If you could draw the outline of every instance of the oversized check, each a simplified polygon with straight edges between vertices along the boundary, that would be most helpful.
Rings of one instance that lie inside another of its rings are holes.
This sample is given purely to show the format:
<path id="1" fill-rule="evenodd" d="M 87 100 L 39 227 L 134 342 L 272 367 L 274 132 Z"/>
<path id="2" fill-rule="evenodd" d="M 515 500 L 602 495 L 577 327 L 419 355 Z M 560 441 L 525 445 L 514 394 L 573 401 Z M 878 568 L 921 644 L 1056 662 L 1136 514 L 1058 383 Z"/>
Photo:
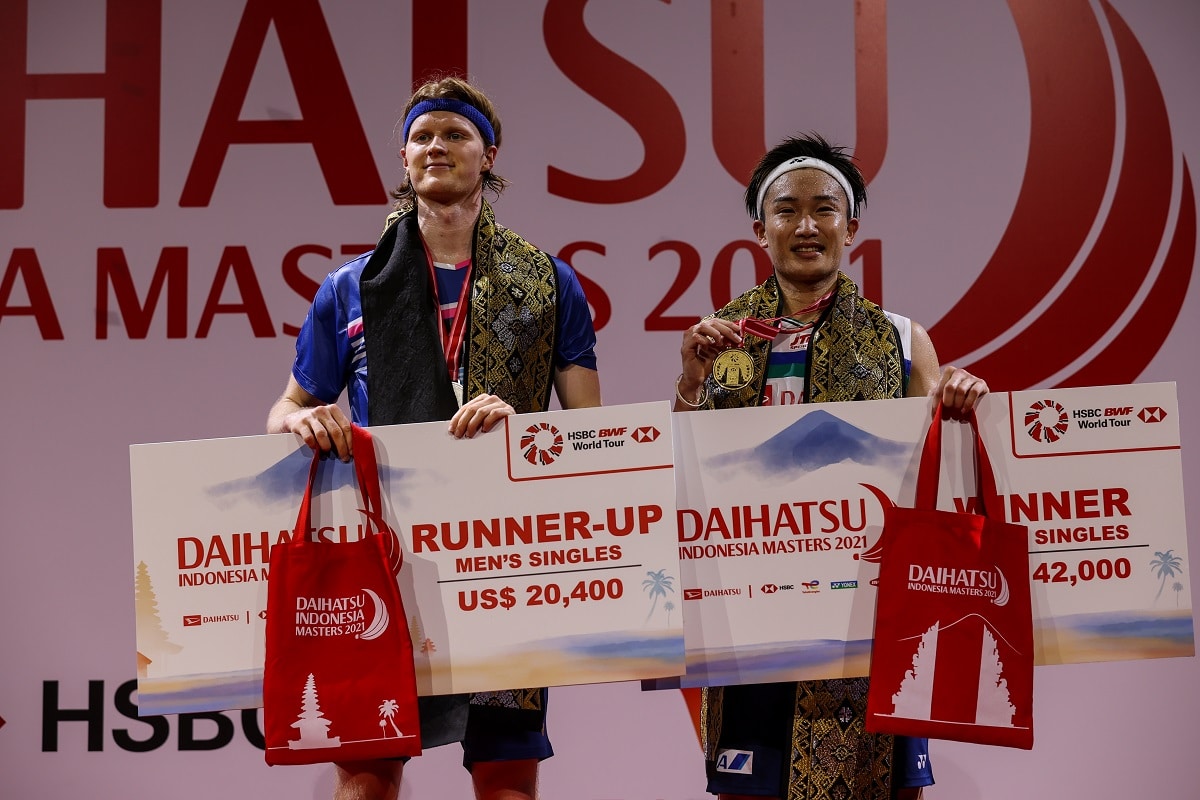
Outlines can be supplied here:
<path id="1" fill-rule="evenodd" d="M 430 694 L 640 679 L 680 674 L 684 667 L 670 408 L 665 402 L 510 416 L 504 427 L 468 440 L 453 440 L 442 423 L 373 427 L 387 520 L 402 541 L 405 562 L 398 578 L 408 619 L 392 621 L 407 627 L 413 640 L 419 694 Z M 260 706 L 270 548 L 290 539 L 311 460 L 310 451 L 293 435 L 264 436 L 138 445 L 130 448 L 140 712 L 147 715 Z M 364 526 L 352 467 L 329 458 L 320 469 L 310 537 L 332 543 L 360 538 Z M 318 635 L 324 626 L 355 622 L 314 613 L 297 620 Z"/>
<path id="2" fill-rule="evenodd" d="M 879 541 L 884 506 L 913 504 L 917 466 L 930 412 L 929 400 L 911 399 L 760 408 L 681 414 L 675 421 L 676 469 L 687 669 L 679 681 L 658 681 L 656 687 L 713 685 L 867 675 L 872 641 L 878 565 L 860 557 Z M 1195 655 L 1175 384 L 1162 383 L 991 394 L 978 411 L 981 434 L 994 466 L 1005 519 L 1028 526 L 1037 663 L 1046 664 Z M 976 491 L 968 425 L 944 425 L 939 508 L 963 511 Z"/>

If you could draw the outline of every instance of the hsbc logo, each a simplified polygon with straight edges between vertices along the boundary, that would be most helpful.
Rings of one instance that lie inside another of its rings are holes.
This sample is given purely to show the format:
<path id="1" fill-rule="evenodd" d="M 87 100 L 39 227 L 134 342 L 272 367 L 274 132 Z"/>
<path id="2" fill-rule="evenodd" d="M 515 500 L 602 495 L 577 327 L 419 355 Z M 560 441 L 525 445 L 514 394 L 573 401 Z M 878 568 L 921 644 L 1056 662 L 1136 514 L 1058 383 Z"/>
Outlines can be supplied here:
<path id="1" fill-rule="evenodd" d="M 655 441 L 660 435 L 658 429 L 652 426 L 643 426 L 637 428 L 632 432 L 631 437 L 635 442 L 646 443 Z"/>
<path id="2" fill-rule="evenodd" d="M 1159 407 L 1145 407 L 1138 414 L 1138 418 L 1145 423 L 1155 423 L 1163 421 L 1166 416 L 1166 411 Z"/>
<path id="3" fill-rule="evenodd" d="M 786 584 L 782 585 L 770 584 L 765 584 L 760 587 L 760 591 L 765 594 L 772 594 L 778 591 L 783 591 L 794 590 L 795 586 L 794 584 Z"/>

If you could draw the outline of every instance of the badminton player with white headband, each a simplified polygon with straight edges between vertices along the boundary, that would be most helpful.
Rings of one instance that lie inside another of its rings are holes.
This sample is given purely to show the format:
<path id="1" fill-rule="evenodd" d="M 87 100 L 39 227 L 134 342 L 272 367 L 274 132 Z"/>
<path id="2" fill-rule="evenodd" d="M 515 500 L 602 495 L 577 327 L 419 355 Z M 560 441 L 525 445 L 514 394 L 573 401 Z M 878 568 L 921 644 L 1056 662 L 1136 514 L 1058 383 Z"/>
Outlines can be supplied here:
<path id="1" fill-rule="evenodd" d="M 295 432 L 313 449 L 351 458 L 351 423 L 336 402 L 344 390 L 353 421 L 363 426 L 443 420 L 454 439 L 482 435 L 512 414 L 547 410 L 552 389 L 564 408 L 598 406 L 601 400 L 594 348 L 596 339 L 586 297 L 573 270 L 498 223 L 483 190 L 498 196 L 507 182 L 492 171 L 501 141 L 501 122 L 489 97 L 467 81 L 451 77 L 422 84 L 407 102 L 402 129 L 403 182 L 393 193 L 396 205 L 374 250 L 339 267 L 322 282 L 296 342 L 296 355 L 285 391 L 269 412 L 268 432 Z M 553 754 L 545 728 L 546 688 L 419 698 L 422 745 L 427 748 L 459 740 L 478 800 L 528 800 L 537 796 L 538 763 Z M 396 799 L 404 764 L 394 760 L 338 764 L 335 800 Z"/>
<path id="2" fill-rule="evenodd" d="M 675 411 L 925 396 L 940 398 L 949 418 L 971 411 L 988 390 L 987 383 L 959 367 L 942 368 L 925 328 L 862 297 L 855 284 L 840 268 L 859 228 L 859 216 L 866 199 L 866 184 L 850 153 L 813 133 L 786 139 L 761 157 L 744 195 L 757 243 L 769 253 L 774 272 L 760 284 L 686 330 L 681 347 L 682 370 L 675 383 Z M 763 797 L 811 800 L 827 798 L 829 786 L 843 786 L 849 798 L 916 798 L 932 780 L 926 741 L 901 737 L 874 740 L 864 729 L 867 678 L 857 679 L 706 688 L 703 710 L 709 791 L 726 800 Z"/>

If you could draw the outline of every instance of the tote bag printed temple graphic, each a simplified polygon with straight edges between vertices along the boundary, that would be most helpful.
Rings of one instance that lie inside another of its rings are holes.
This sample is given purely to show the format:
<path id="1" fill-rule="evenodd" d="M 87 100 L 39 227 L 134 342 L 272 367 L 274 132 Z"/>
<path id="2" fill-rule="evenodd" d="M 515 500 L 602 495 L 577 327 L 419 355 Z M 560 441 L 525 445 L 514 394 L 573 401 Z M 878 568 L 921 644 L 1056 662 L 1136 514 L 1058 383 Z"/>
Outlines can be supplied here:
<path id="1" fill-rule="evenodd" d="M 868 729 L 872 731 L 1029 748 L 1033 740 L 1032 717 L 1033 640 L 1027 528 L 988 517 L 1000 508 L 992 470 L 973 415 L 971 421 L 978 471 L 976 503 L 981 514 L 936 511 L 941 422 L 939 409 L 926 438 L 917 481 L 915 508 L 887 508 L 879 549 L 864 558 L 882 554 L 868 701 Z"/>
<path id="2" fill-rule="evenodd" d="M 421 751 L 412 648 L 396 578 L 403 559 L 397 534 L 384 522 L 373 440 L 367 431 L 353 427 L 355 471 L 365 507 L 361 512 L 371 525 L 362 539 L 348 543 L 319 543 L 310 540 L 312 491 L 320 460 L 315 454 L 292 541 L 271 550 L 263 691 L 267 764 L 298 764 L 418 755 Z"/>

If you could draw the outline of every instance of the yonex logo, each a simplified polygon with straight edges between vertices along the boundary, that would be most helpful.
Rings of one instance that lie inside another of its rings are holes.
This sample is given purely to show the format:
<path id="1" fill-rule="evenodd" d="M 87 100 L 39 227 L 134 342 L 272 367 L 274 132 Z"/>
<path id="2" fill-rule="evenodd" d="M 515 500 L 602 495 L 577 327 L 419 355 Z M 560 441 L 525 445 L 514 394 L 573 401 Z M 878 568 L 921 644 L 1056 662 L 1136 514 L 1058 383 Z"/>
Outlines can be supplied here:
<path id="1" fill-rule="evenodd" d="M 637 428 L 632 432 L 631 437 L 635 442 L 643 443 L 655 441 L 659 437 L 660 433 L 655 427 L 649 426 L 643 426 Z"/>
<path id="2" fill-rule="evenodd" d="M 719 772 L 732 773 L 748 775 L 753 774 L 753 755 L 751 751 L 724 749 L 717 752 L 715 769 Z"/>
<path id="3" fill-rule="evenodd" d="M 1159 407 L 1145 407 L 1138 414 L 1139 419 L 1145 423 L 1155 423 L 1163 421 L 1166 416 L 1165 410 Z"/>

